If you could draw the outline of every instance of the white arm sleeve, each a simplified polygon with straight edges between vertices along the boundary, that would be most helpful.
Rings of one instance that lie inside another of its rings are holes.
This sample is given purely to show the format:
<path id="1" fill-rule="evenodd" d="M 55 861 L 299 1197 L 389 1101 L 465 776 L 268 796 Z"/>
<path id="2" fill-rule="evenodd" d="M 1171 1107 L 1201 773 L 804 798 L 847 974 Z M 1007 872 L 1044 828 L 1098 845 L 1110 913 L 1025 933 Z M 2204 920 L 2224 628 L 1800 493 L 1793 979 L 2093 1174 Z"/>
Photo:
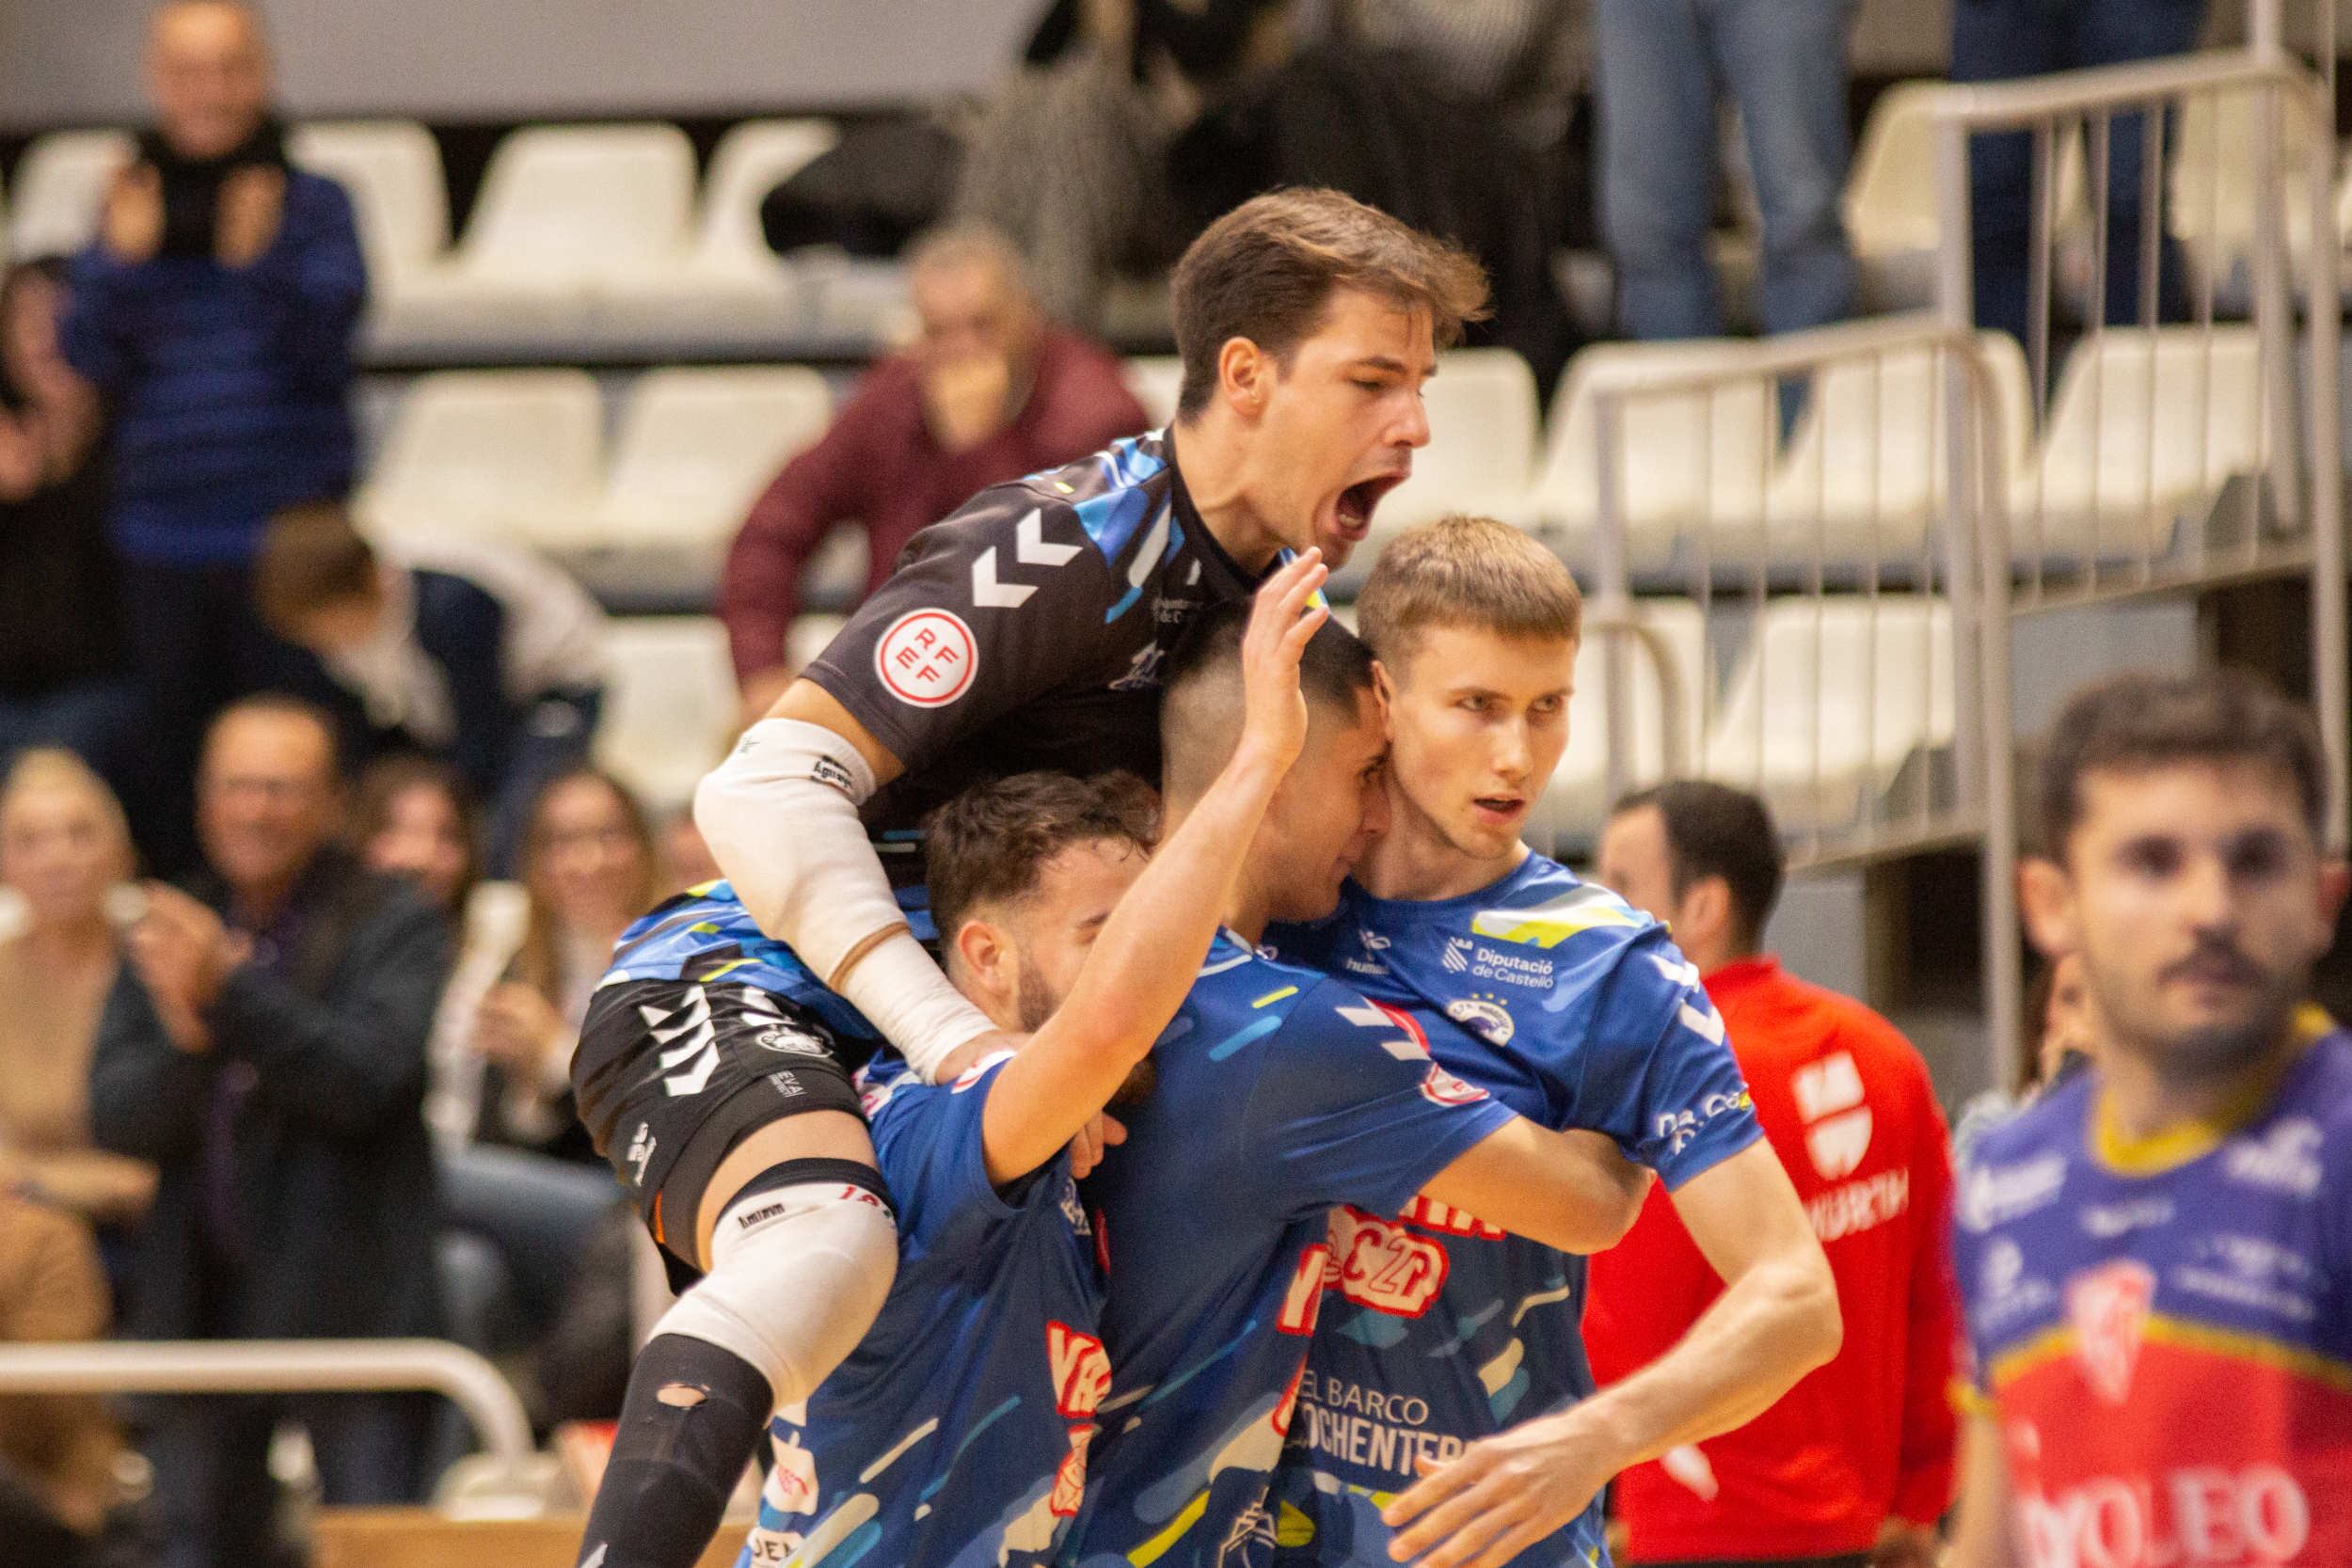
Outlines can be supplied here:
<path id="1" fill-rule="evenodd" d="M 871 770 L 850 741 L 824 726 L 800 721 L 771 719 L 753 725 L 725 762 L 701 781 L 694 800 L 694 817 L 719 866 L 761 930 L 787 946 L 871 1022 L 927 1080 L 956 1049 L 994 1026 L 956 990 L 910 933 L 857 812 L 876 787 Z M 898 930 L 869 948 L 846 976 L 839 974 L 843 960 L 868 939 L 896 926 Z"/>

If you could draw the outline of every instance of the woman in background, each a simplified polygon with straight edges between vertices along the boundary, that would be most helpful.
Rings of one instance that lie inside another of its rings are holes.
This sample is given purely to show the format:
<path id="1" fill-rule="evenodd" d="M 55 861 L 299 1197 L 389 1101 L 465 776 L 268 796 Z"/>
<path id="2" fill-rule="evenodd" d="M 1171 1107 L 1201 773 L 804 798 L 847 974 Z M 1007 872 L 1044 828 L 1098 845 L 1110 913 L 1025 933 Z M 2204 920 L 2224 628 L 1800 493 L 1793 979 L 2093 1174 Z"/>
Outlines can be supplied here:
<path id="1" fill-rule="evenodd" d="M 152 1166 L 93 1148 L 88 1128 L 88 1074 L 99 1015 L 120 961 L 118 922 L 129 912 L 134 858 L 123 813 L 114 795 L 87 764 L 64 750 L 36 749 L 23 752 L 0 784 L 0 883 L 21 902 L 22 932 L 0 942 L 0 1183 L 119 1236 L 144 1215 L 155 1189 Z"/>

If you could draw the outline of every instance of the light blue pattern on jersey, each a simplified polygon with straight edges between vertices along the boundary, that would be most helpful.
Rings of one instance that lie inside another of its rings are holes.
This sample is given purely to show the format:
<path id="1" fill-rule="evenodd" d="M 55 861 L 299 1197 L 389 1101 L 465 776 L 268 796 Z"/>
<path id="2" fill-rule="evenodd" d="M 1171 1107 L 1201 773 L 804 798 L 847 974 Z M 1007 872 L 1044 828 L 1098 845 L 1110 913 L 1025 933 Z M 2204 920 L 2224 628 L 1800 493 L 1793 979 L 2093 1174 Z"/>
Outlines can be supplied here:
<path id="1" fill-rule="evenodd" d="M 698 886 L 660 905 L 629 926 L 615 945 L 612 962 L 598 988 L 646 979 L 714 979 L 713 968 L 731 963 L 723 975 L 730 983 L 750 986 L 789 998 L 813 1011 L 838 1033 L 874 1047 L 882 1036 L 850 1003 L 826 988 L 788 946 L 764 936 L 725 879 Z"/>
<path id="2" fill-rule="evenodd" d="M 1408 1015 L 1443 1068 L 1544 1126 L 1598 1131 L 1676 1187 L 1761 1137 L 1740 1070 L 1696 974 L 1656 923 L 1549 859 L 1533 855 L 1505 879 L 1459 899 L 1422 902 L 1376 900 L 1353 885 L 1330 920 L 1272 933 L 1283 956 L 1345 977 L 1370 999 Z M 1449 1459 L 1470 1442 L 1589 1395 L 1593 1385 L 1581 1338 L 1585 1262 L 1422 1200 L 1405 1209 L 1341 1213 L 1333 1222 L 1336 1287 L 1326 1301 L 1275 1491 L 1284 1561 L 1386 1565 L 1390 1535 L 1375 1503 L 1411 1484 L 1416 1456 Z M 1531 1568 L 1604 1561 L 1598 1503 L 1517 1562 Z M 1408 1289 L 1395 1287 L 1394 1259 L 1423 1259 Z"/>
<path id="3" fill-rule="evenodd" d="M 1048 1562 L 1079 1505 L 1095 1406 L 1110 1385 L 1097 1330 L 1103 1289 L 1066 1156 L 1001 1195 L 986 1176 L 980 1117 L 1005 1056 L 974 1069 L 951 1085 L 923 1085 L 892 1056 L 862 1074 L 878 1161 L 898 1210 L 900 1267 L 882 1311 L 859 1347 L 804 1404 L 781 1411 L 770 1426 L 776 1462 L 739 1568 L 1018 1568 Z"/>
<path id="4" fill-rule="evenodd" d="M 1344 1200 L 1391 1209 L 1509 1118 L 1500 1104 L 1445 1079 L 1396 1022 L 1333 980 L 1268 961 L 1227 936 L 1218 939 L 1185 1006 L 1154 1047 L 1155 1084 L 1145 1103 L 1122 1114 L 1130 1133 L 1088 1184 L 1109 1268 L 1103 1333 L 1114 1370 L 1113 1394 L 1103 1403 L 1084 1517 L 1063 1560 L 1104 1568 L 1231 1568 L 1265 1561 L 1272 1540 L 1264 1489 L 1279 1449 L 1323 1287 L 1329 1206 Z"/>

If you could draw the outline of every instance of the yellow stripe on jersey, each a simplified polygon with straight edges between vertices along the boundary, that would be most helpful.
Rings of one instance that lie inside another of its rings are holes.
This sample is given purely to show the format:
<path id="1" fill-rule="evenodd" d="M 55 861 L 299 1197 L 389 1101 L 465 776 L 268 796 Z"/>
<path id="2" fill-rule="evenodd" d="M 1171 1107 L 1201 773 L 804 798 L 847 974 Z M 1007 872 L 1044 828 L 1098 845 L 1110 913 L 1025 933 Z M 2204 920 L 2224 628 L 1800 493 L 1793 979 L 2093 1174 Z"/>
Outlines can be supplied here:
<path id="1" fill-rule="evenodd" d="M 2308 1005 L 2296 1015 L 2294 1046 L 2247 1082 L 2210 1116 L 2194 1117 L 2155 1132 L 2134 1136 L 2116 1126 L 2109 1092 L 2103 1086 L 2092 1101 L 2089 1145 L 2093 1159 L 2119 1175 L 2156 1176 L 2209 1154 L 2227 1137 L 2257 1118 L 2272 1102 L 2286 1070 L 2326 1029 L 2312 1034 L 2312 1013 L 2325 1020 L 2325 1012 Z"/>
<path id="2" fill-rule="evenodd" d="M 2140 1331 L 2145 1341 L 2192 1350 L 2286 1371 L 2352 1395 L 2352 1364 L 2266 1336 L 2162 1314 L 2151 1314 Z M 2059 1325 L 2042 1332 L 1993 1361 L 1988 1381 L 1996 1390 L 2029 1371 L 2074 1352 L 2078 1338 L 2072 1325 Z"/>
<path id="3" fill-rule="evenodd" d="M 1298 988 L 1295 985 L 1290 985 L 1270 992 L 1250 1003 L 1253 1009 L 1263 1008 L 1278 1001 L 1298 994 Z"/>
<path id="4" fill-rule="evenodd" d="M 1136 1568 L 1147 1568 L 1168 1551 L 1202 1517 L 1210 1493 L 1204 1488 L 1182 1510 L 1160 1534 L 1150 1539 L 1128 1554 L 1128 1560 Z"/>
<path id="5" fill-rule="evenodd" d="M 1474 914 L 1471 928 L 1474 934 L 1505 942 L 1549 949 L 1580 933 L 1605 928 L 1638 928 L 1647 920 L 1601 889 L 1581 888 L 1550 904 L 1525 910 L 1486 910 Z"/>

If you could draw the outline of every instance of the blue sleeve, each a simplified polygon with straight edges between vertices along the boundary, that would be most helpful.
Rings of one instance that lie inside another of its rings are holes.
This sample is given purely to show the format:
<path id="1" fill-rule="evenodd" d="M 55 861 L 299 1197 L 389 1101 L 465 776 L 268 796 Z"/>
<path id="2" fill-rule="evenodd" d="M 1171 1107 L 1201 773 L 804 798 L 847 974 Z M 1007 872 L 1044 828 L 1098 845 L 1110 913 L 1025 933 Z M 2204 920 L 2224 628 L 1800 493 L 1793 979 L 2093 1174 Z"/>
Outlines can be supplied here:
<path id="1" fill-rule="evenodd" d="M 117 393 L 134 358 L 141 314 L 153 262 L 127 263 L 118 260 L 95 240 L 73 257 L 69 266 L 69 303 L 60 325 L 60 346 L 74 370 L 103 392 Z"/>
<path id="2" fill-rule="evenodd" d="M 1009 1195 L 1000 1192 L 986 1174 L 981 1113 L 1003 1064 L 998 1062 L 948 1086 L 904 1082 L 873 1115 L 872 1131 L 879 1167 L 892 1195 L 901 1243 L 902 1272 L 931 1262 L 963 1275 L 972 1254 L 1005 1222 L 1016 1217 L 1032 1201 L 1049 1201 L 1063 1186 L 1066 1156 L 1060 1156 L 1016 1185 Z"/>
<path id="3" fill-rule="evenodd" d="M 236 277 L 245 284 L 247 309 L 275 314 L 278 338 L 298 378 L 340 390 L 350 380 L 352 338 L 366 298 L 366 268 L 349 197 L 338 182 L 299 170 L 290 177 L 279 233 L 270 248 Z"/>
<path id="4" fill-rule="evenodd" d="M 1763 1136 L 1741 1072 L 1725 1038 L 1724 1025 L 1696 974 L 1661 927 L 1650 927 L 1618 949 L 1610 972 L 1594 989 L 1592 1007 L 1566 1065 L 1573 1086 L 1568 1124 L 1600 1132 L 1613 1139 L 1629 1159 L 1655 1170 L 1671 1192 Z"/>
<path id="5" fill-rule="evenodd" d="M 1403 1029 L 1347 988 L 1326 980 L 1301 997 L 1278 1031 L 1253 1048 L 1263 1053 L 1238 1130 L 1244 1160 L 1263 1183 L 1259 1201 L 1271 1212 L 1295 1214 L 1345 1202 L 1384 1215 L 1400 1212 L 1430 1179 L 1512 1118 L 1512 1111 L 1438 1069 Z"/>

